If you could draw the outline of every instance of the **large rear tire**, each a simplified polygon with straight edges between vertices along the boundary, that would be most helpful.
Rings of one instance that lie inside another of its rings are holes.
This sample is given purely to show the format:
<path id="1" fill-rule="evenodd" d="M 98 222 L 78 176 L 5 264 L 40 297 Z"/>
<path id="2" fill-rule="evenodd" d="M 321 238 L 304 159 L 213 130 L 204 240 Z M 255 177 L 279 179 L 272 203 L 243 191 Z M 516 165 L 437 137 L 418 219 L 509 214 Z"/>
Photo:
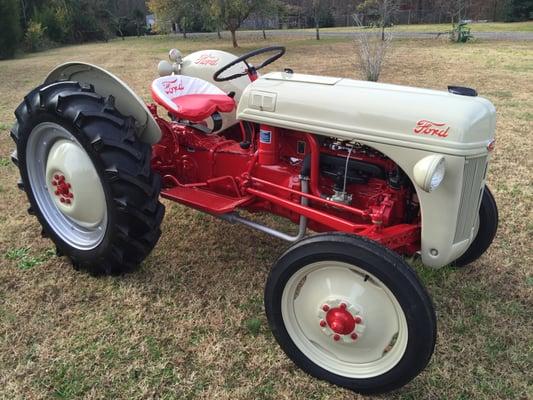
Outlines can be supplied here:
<path id="1" fill-rule="evenodd" d="M 10 133 L 17 146 L 12 160 L 18 165 L 21 176 L 21 184 L 29 199 L 31 212 L 35 214 L 42 226 L 44 235 L 50 237 L 56 245 L 59 254 L 67 254 L 75 268 L 80 268 L 95 274 L 118 274 L 131 271 L 146 258 L 161 236 L 160 226 L 164 213 L 164 207 L 159 201 L 160 177 L 151 171 L 151 147 L 139 140 L 135 133 L 135 119 L 121 114 L 115 109 L 113 96 L 105 98 L 95 93 L 92 85 L 69 81 L 64 81 L 41 86 L 29 93 L 15 111 L 17 121 Z"/>
<path id="2" fill-rule="evenodd" d="M 310 375 L 364 394 L 382 393 L 401 387 L 418 375 L 427 365 L 433 352 L 436 338 L 436 319 L 431 299 L 414 272 L 400 256 L 372 241 L 350 235 L 334 233 L 311 236 L 295 244 L 278 259 L 269 276 L 265 290 L 265 309 L 273 334 L 284 351 L 293 362 Z"/>

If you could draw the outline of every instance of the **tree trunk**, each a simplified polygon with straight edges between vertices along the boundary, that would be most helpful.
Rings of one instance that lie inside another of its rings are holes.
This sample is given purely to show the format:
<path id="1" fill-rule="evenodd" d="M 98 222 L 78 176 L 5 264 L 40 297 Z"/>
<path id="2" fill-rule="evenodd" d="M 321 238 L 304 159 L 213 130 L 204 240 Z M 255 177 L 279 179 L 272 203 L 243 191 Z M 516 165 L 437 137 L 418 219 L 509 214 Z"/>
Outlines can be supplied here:
<path id="1" fill-rule="evenodd" d="M 236 35 L 236 30 L 234 29 L 230 29 L 231 36 L 232 40 L 232 43 L 234 48 L 238 48 L 238 45 Z"/>
<path id="2" fill-rule="evenodd" d="M 383 42 L 385 39 L 385 27 L 387 23 L 387 18 L 388 12 L 387 5 L 387 1 L 384 1 L 382 6 L 381 21 L 381 38 Z"/>
<path id="3" fill-rule="evenodd" d="M 28 27 L 27 26 L 27 20 L 26 9 L 26 5 L 24 0 L 21 0 L 21 5 L 22 15 L 24 23 L 24 28 Z"/>
<path id="4" fill-rule="evenodd" d="M 265 20 L 263 15 L 261 19 L 262 27 L 262 31 L 263 39 L 266 40 L 267 40 L 265 29 Z"/>
<path id="5" fill-rule="evenodd" d="M 181 21 L 182 22 L 178 24 L 178 26 L 180 29 L 182 33 L 183 37 L 183 39 L 186 39 L 187 37 L 187 32 L 186 25 L 187 27 L 187 22 L 185 18 L 182 18 Z"/>
<path id="6" fill-rule="evenodd" d="M 315 25 L 316 33 L 316 40 L 320 40 L 320 32 L 319 34 L 320 22 L 318 5 L 319 4 L 315 5 L 314 16 Z"/>
<path id="7" fill-rule="evenodd" d="M 221 31 L 220 30 L 220 26 L 217 25 L 217 33 L 218 39 L 222 39 Z"/>

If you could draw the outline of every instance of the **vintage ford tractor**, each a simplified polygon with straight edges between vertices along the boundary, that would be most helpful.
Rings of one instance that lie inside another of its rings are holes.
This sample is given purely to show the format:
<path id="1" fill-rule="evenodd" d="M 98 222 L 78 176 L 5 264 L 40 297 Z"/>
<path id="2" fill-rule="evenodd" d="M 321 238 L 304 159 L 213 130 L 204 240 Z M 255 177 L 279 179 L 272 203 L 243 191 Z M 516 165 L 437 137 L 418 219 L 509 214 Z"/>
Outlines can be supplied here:
<path id="1" fill-rule="evenodd" d="M 485 185 L 489 156 L 494 145 L 495 108 L 470 88 L 449 87 L 447 92 L 295 73 L 290 69 L 260 76 L 258 71 L 284 55 L 284 47 L 269 47 L 238 57 L 220 50 L 199 51 L 182 58 L 178 50 L 170 51 L 170 61 L 159 62 L 159 77 L 150 85 L 154 104 L 147 105 L 118 78 L 97 66 L 76 62 L 60 65 L 48 75 L 43 84 L 28 93 L 15 112 L 17 121 L 11 132 L 17 148 L 12 157 L 20 169 L 21 185 L 45 234 L 55 243 L 59 255 L 68 255 L 74 267 L 96 274 L 118 274 L 131 270 L 142 262 L 158 242 L 164 211 L 160 196 L 234 223 L 239 223 L 293 243 L 275 263 L 268 278 L 264 296 L 266 314 L 273 333 L 283 350 L 299 367 L 316 377 L 362 393 L 377 393 L 396 389 L 413 379 L 429 362 L 435 345 L 436 319 L 430 296 L 403 257 L 419 255 L 424 265 L 436 268 L 451 264 L 462 266 L 479 258 L 491 244 L 499 221 L 494 197 Z M 273 213 L 299 225 L 295 236 L 254 221 L 253 212 Z M 253 66 L 252 57 L 262 58 Z"/>

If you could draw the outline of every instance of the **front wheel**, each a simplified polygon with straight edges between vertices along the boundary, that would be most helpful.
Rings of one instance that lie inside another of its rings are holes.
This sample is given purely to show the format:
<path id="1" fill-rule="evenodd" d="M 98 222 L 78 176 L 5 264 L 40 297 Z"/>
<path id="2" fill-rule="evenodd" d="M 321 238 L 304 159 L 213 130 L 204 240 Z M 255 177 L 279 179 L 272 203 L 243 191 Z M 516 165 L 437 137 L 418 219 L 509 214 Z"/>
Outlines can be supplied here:
<path id="1" fill-rule="evenodd" d="M 436 319 L 431 299 L 414 272 L 400 256 L 372 241 L 350 235 L 333 233 L 312 236 L 297 243 L 281 256 L 272 269 L 265 290 L 265 308 L 272 331 L 279 344 L 292 361 L 309 374 L 337 385 L 365 394 L 372 394 L 386 392 L 403 386 L 424 369 L 432 355 L 436 338 Z"/>

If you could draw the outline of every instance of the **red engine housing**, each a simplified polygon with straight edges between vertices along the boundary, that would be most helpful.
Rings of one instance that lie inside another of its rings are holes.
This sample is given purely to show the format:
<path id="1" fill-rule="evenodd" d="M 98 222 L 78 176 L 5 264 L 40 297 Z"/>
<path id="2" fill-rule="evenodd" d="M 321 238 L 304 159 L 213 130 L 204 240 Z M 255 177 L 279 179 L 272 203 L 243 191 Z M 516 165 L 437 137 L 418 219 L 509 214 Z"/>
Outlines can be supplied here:
<path id="1" fill-rule="evenodd" d="M 338 231 L 365 236 L 401 253 L 412 254 L 420 249 L 420 225 L 419 208 L 413 185 L 393 161 L 371 148 L 351 143 L 340 143 L 332 138 L 320 138 L 310 133 L 294 131 L 271 126 L 241 122 L 218 134 L 207 134 L 193 126 L 165 120 L 157 115 L 156 108 L 153 104 L 150 108 L 162 131 L 162 140 L 153 147 L 152 168 L 163 176 L 162 196 L 215 215 L 228 214 L 239 208 L 252 212 L 269 212 L 298 222 L 302 216 L 307 218 L 309 228 L 317 232 Z M 309 189 L 307 193 L 302 192 L 302 178 L 308 182 Z M 336 192 L 342 194 L 343 198 L 335 197 Z"/>

